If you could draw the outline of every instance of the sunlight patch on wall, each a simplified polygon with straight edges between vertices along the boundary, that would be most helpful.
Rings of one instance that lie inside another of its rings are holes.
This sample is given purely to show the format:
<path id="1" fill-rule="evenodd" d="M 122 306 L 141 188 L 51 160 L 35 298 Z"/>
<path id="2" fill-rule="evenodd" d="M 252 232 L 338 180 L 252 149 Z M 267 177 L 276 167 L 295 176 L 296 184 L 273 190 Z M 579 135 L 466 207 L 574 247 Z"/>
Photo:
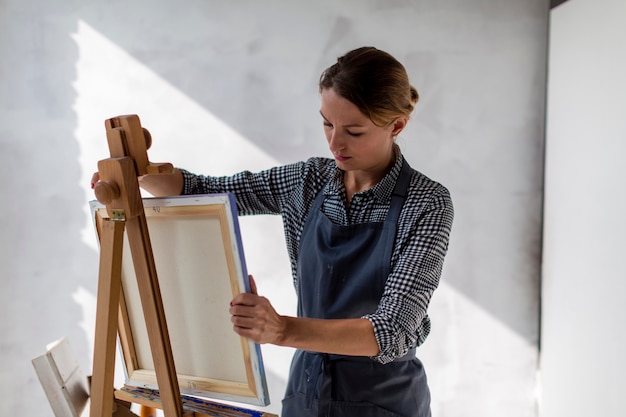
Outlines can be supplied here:
<path id="1" fill-rule="evenodd" d="M 77 124 L 75 135 L 80 147 L 80 162 L 82 169 L 81 186 L 85 191 L 85 201 L 95 199 L 89 185 L 92 173 L 97 170 L 97 162 L 109 156 L 104 127 L 104 119 L 125 114 L 138 114 L 144 127 L 150 131 L 153 137 L 153 145 L 147 154 L 152 162 L 169 162 L 197 173 L 220 175 L 230 174 L 244 169 L 259 170 L 276 165 L 277 161 L 180 91 L 125 51 L 120 48 L 84 21 L 78 21 L 78 31 L 71 36 L 78 46 L 79 55 L 76 65 L 77 78 L 73 84 L 76 94 L 76 100 L 73 107 L 77 117 Z M 85 204 L 87 223 L 83 231 L 83 241 L 95 249 L 97 245 L 87 205 Z"/>
<path id="2" fill-rule="evenodd" d="M 97 240 L 87 201 L 95 199 L 90 180 L 99 160 L 106 159 L 109 155 L 104 124 L 105 119 L 126 114 L 138 114 L 143 126 L 152 133 L 153 146 L 147 153 L 152 162 L 169 162 L 199 174 L 226 175 L 245 170 L 257 171 L 279 165 L 278 161 L 176 88 L 135 58 L 83 21 L 79 21 L 77 31 L 72 36 L 78 47 L 79 54 L 76 64 L 76 79 L 73 85 L 76 97 L 73 108 L 77 118 L 75 136 L 80 148 L 79 162 L 82 170 L 80 183 L 85 195 L 85 225 L 82 231 L 83 243 L 98 251 Z M 262 216 L 242 219 L 242 233 L 248 270 L 259 278 L 259 289 L 265 293 L 271 289 L 276 309 L 283 314 L 295 314 L 295 296 L 279 217 Z M 81 324 L 93 349 L 93 337 L 95 330 L 90 324 L 95 322 L 95 296 L 80 288 L 73 294 L 74 301 L 82 307 L 84 315 Z M 280 379 L 286 379 L 289 364 L 285 349 L 270 346 L 263 349 L 266 368 Z M 278 383 L 271 395 L 277 407 L 283 387 Z M 117 370 L 116 379 L 124 373 Z"/>
<path id="3" fill-rule="evenodd" d="M 437 364 L 437 372 L 428 373 L 429 384 L 432 392 L 437 393 L 433 398 L 432 409 L 434 415 L 443 414 L 459 404 L 472 404 L 475 400 L 475 389 L 482 391 L 493 391 L 495 380 L 499 389 L 508 390 L 520 389 L 519 384 L 520 377 L 534 379 L 537 363 L 537 346 L 532 343 L 474 300 L 443 279 L 434 294 L 429 307 L 429 315 L 432 321 L 432 331 L 425 343 L 418 348 L 418 356 L 425 364 L 427 371 L 432 368 L 431 364 Z M 528 390 L 514 399 L 506 396 L 495 396 L 490 403 L 485 405 L 486 415 L 496 415 L 497 409 L 520 409 L 529 403 L 537 403 L 537 394 L 533 386 L 527 386 Z M 472 382 L 473 388 L 468 390 L 467 379 L 463 377 L 465 371 L 477 376 Z M 468 351 L 486 352 L 478 357 L 467 356 Z M 503 367 L 508 368 L 503 373 Z"/>

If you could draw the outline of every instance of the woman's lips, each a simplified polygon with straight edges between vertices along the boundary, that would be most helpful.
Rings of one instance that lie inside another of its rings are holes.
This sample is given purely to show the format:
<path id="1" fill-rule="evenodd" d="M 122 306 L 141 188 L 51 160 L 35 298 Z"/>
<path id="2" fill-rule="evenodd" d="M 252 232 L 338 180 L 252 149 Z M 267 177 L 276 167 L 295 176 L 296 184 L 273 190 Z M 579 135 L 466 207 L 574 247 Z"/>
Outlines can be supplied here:
<path id="1" fill-rule="evenodd" d="M 334 156 L 336 160 L 342 162 L 346 161 L 351 158 L 349 157 L 343 156 L 335 154 Z"/>

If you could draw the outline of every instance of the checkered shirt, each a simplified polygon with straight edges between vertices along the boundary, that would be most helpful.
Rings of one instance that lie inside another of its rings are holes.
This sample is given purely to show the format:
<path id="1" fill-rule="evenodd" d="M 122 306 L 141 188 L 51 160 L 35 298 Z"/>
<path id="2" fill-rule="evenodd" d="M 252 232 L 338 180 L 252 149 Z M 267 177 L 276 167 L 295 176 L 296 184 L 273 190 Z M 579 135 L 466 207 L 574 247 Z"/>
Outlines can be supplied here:
<path id="1" fill-rule="evenodd" d="M 398 220 L 398 227 L 392 255 L 390 272 L 377 311 L 365 316 L 373 325 L 380 352 L 374 359 L 383 364 L 403 356 L 412 348 L 423 344 L 432 326 L 426 311 L 431 297 L 439 282 L 453 219 L 453 207 L 448 189 L 413 169 L 407 198 Z M 344 203 L 346 191 L 343 182 L 343 173 L 332 159 L 315 157 L 306 161 L 272 168 L 258 173 L 246 171 L 227 177 L 214 177 L 194 174 L 182 169 L 184 184 L 182 195 L 231 192 L 235 194 L 239 215 L 282 214 L 285 236 L 296 292 L 299 286 L 296 271 L 300 237 L 309 211 L 318 192 L 322 189 L 325 196 L 322 210 L 333 223 L 342 225 L 384 221 L 390 206 L 392 192 L 402 165 L 403 157 L 400 153 L 391 171 L 373 188 L 355 194 L 348 209 Z"/>

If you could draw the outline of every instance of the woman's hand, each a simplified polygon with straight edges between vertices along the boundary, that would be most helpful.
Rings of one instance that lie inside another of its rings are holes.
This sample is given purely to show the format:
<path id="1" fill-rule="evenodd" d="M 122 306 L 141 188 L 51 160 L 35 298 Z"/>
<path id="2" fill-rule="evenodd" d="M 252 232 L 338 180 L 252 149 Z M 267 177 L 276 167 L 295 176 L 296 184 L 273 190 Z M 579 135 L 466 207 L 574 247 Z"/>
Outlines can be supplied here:
<path id="1" fill-rule="evenodd" d="M 95 184 L 99 181 L 100 177 L 99 176 L 99 172 L 94 172 L 91 179 L 91 188 L 93 189 L 95 188 Z"/>
<path id="2" fill-rule="evenodd" d="M 248 338 L 256 343 L 261 344 L 269 343 L 280 345 L 285 331 L 285 325 L 283 317 L 278 314 L 266 298 L 258 295 L 256 285 L 252 276 L 249 276 L 252 293 L 242 293 L 237 295 L 231 302 L 231 306 L 229 310 L 234 331 L 241 336 Z"/>
<path id="3" fill-rule="evenodd" d="M 258 295 L 254 279 L 250 275 L 251 293 L 239 293 L 231 302 L 230 313 L 234 331 L 241 336 L 248 338 L 259 344 L 271 343 L 277 345 L 312 351 L 346 355 L 363 356 L 376 356 L 379 352 L 379 346 L 375 337 L 372 323 L 368 320 L 363 318 L 345 319 L 318 319 L 284 316 L 278 314 L 266 298 Z"/>

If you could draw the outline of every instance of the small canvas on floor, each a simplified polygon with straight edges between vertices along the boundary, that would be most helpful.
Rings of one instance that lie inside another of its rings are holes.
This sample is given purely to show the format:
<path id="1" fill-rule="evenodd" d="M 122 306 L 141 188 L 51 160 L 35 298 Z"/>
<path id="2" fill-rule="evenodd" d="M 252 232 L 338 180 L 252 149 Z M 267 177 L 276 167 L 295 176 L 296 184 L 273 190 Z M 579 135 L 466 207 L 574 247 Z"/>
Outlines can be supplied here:
<path id="1" fill-rule="evenodd" d="M 80 367 L 77 359 L 67 339 L 61 338 L 47 346 L 47 352 L 33 359 L 32 363 L 54 413 L 58 417 L 80 417 L 89 399 L 89 389 L 87 379 Z"/>

